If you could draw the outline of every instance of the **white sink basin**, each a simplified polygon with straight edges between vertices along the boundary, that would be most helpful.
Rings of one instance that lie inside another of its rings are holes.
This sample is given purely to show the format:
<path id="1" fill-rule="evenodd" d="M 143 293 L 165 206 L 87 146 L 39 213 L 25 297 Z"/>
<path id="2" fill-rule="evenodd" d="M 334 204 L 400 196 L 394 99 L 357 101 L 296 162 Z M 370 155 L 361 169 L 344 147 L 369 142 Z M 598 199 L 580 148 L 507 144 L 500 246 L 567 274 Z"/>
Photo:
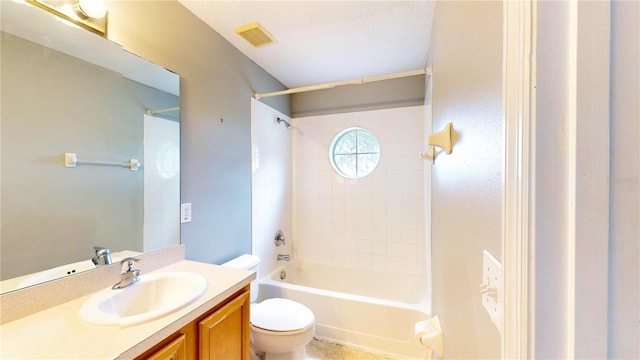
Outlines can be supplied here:
<path id="1" fill-rule="evenodd" d="M 114 290 L 109 287 L 96 293 L 87 299 L 79 310 L 79 315 L 82 320 L 95 325 L 101 325 L 125 327 L 156 319 L 179 309 L 194 301 L 204 294 L 208 285 L 206 279 L 199 274 L 188 272 L 160 272 L 140 276 L 140 281 L 122 289 Z"/>

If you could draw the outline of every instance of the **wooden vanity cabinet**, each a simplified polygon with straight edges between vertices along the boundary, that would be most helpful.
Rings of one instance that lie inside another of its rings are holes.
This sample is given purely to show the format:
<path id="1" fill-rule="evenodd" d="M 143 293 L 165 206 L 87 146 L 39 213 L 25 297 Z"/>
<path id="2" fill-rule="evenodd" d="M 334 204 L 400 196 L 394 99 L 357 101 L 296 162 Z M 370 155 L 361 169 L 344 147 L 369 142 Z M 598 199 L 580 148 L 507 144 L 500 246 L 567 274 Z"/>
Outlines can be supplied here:
<path id="1" fill-rule="evenodd" d="M 250 303 L 249 292 L 247 291 L 241 294 L 207 317 L 203 320 L 199 322 L 199 339 L 200 359 L 213 359 L 226 360 L 231 359 L 250 360 L 250 322 L 249 313 Z"/>
<path id="2" fill-rule="evenodd" d="M 242 289 L 199 317 L 136 358 L 136 359 L 161 360 L 190 360 L 194 359 L 213 360 L 250 360 L 250 325 L 249 310 L 250 306 L 249 285 Z"/>
<path id="3" fill-rule="evenodd" d="M 180 334 L 177 338 L 153 353 L 147 358 L 150 360 L 185 360 L 189 359 L 186 352 L 186 334 Z"/>

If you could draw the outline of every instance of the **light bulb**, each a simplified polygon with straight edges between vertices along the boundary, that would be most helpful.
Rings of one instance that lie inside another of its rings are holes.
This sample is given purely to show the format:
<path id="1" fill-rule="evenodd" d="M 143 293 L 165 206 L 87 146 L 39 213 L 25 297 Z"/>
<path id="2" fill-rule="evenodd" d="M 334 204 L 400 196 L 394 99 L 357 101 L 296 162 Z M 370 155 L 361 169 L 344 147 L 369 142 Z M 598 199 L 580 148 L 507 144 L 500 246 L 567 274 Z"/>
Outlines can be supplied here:
<path id="1" fill-rule="evenodd" d="M 78 8 L 82 14 L 90 18 L 102 18 L 106 15 L 107 11 L 106 7 L 103 0 L 78 0 Z"/>

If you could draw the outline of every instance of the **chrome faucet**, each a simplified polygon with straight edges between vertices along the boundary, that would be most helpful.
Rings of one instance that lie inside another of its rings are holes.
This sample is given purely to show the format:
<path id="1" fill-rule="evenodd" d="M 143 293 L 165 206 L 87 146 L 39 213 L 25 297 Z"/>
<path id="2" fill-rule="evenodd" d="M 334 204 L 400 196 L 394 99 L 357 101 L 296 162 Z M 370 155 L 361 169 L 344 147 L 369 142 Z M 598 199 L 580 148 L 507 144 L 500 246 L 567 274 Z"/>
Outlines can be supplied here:
<path id="1" fill-rule="evenodd" d="M 95 254 L 96 255 L 92 258 L 92 262 L 97 266 L 99 266 L 108 265 L 112 263 L 112 261 L 110 253 L 110 249 L 103 247 L 98 246 L 94 246 Z"/>
<path id="2" fill-rule="evenodd" d="M 277 256 L 277 260 L 280 261 L 290 261 L 290 255 L 288 254 L 278 254 Z"/>
<path id="3" fill-rule="evenodd" d="M 133 268 L 133 263 L 139 261 L 139 259 L 131 257 L 127 257 L 120 262 L 122 266 L 121 275 L 121 280 L 117 284 L 113 285 L 112 290 L 121 289 L 128 286 L 133 284 L 139 281 L 139 278 L 141 271 Z"/>

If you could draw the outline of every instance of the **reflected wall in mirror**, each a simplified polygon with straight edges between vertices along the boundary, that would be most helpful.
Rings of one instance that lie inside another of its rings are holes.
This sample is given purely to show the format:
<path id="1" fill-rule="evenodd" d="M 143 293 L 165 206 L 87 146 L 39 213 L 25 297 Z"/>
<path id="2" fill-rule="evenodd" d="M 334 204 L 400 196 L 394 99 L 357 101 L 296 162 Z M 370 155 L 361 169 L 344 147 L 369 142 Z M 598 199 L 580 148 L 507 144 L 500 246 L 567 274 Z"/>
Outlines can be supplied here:
<path id="1" fill-rule="evenodd" d="M 41 9 L 22 3 L 1 1 L 1 130 L 0 271 L 2 292 L 54 278 L 94 268 L 91 258 L 95 255 L 94 246 L 109 247 L 114 262 L 127 255 L 155 250 L 179 244 L 179 90 L 179 76 L 123 50 L 120 46 L 84 29 L 68 25 Z M 66 152 L 78 154 L 78 167 L 69 169 L 63 165 Z M 123 166 L 130 159 L 138 159 L 142 165 L 137 172 Z"/>

